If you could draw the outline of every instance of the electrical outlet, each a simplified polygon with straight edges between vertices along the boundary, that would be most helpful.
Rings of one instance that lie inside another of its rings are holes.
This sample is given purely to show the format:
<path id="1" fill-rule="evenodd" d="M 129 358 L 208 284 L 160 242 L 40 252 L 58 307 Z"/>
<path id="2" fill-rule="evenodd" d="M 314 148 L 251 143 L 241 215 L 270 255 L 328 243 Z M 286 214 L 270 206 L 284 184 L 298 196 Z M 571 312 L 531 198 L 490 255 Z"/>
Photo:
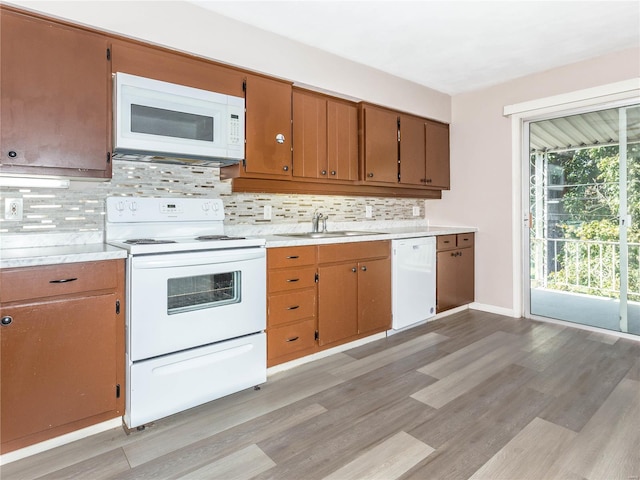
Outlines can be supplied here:
<path id="1" fill-rule="evenodd" d="M 22 198 L 5 198 L 5 208 L 4 219 L 10 221 L 21 221 L 23 218 L 23 202 Z"/>
<path id="2" fill-rule="evenodd" d="M 368 218 L 372 218 L 373 216 L 373 207 L 369 205 L 366 205 L 365 208 L 365 217 Z"/>
<path id="3" fill-rule="evenodd" d="M 272 206 L 270 205 L 265 205 L 264 207 L 263 216 L 265 220 L 271 220 L 272 218 Z"/>
<path id="4" fill-rule="evenodd" d="M 414 206 L 413 209 L 413 216 L 415 217 L 420 216 L 420 207 L 416 206 Z"/>

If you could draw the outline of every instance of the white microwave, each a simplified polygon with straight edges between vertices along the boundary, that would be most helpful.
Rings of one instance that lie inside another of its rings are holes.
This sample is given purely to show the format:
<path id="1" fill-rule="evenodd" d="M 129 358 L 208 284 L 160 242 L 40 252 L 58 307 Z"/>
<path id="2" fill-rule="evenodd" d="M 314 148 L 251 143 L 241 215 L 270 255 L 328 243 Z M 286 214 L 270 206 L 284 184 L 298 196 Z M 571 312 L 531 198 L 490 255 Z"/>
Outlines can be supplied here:
<path id="1" fill-rule="evenodd" d="M 237 163 L 244 158 L 245 133 L 245 98 L 232 96 L 117 72 L 115 76 L 114 101 L 114 153 L 124 158 L 150 155 L 175 159 L 198 159 L 201 163 L 216 162 L 222 164 Z"/>

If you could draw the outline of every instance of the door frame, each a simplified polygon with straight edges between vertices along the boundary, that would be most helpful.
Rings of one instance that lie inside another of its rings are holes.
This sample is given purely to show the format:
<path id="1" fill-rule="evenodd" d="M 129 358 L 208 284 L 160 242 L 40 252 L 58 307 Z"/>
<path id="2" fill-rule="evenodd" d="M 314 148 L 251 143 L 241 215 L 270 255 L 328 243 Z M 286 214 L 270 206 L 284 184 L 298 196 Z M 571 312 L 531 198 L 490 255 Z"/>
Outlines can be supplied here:
<path id="1" fill-rule="evenodd" d="M 525 281 L 525 274 L 529 268 L 529 248 L 524 236 L 529 220 L 528 177 L 523 170 L 524 159 L 529 157 L 528 134 L 528 122 L 554 117 L 585 112 L 602 108 L 612 108 L 632 103 L 640 102 L 640 77 L 628 80 L 563 94 L 505 106 L 503 110 L 503 116 L 511 118 L 512 154 L 512 222 L 513 299 L 512 304 L 514 317 L 525 316 L 532 319 L 528 302 L 529 289 L 530 283 Z M 638 340 L 638 336 L 619 332 L 610 332 L 629 338 Z M 604 330 L 572 323 L 577 327 L 600 332 Z M 554 323 L 569 324 L 560 320 L 542 319 Z"/>

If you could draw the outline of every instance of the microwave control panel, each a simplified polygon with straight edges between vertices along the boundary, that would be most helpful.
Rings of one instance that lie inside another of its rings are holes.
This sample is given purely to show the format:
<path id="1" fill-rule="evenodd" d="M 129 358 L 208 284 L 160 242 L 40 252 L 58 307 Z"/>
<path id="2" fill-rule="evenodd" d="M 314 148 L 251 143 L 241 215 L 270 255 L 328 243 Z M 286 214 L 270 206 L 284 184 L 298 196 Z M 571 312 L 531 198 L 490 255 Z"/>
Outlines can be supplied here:
<path id="1" fill-rule="evenodd" d="M 240 115 L 234 113 L 230 113 L 229 118 L 228 141 L 230 145 L 239 145 L 243 140 L 241 137 L 241 132 Z"/>

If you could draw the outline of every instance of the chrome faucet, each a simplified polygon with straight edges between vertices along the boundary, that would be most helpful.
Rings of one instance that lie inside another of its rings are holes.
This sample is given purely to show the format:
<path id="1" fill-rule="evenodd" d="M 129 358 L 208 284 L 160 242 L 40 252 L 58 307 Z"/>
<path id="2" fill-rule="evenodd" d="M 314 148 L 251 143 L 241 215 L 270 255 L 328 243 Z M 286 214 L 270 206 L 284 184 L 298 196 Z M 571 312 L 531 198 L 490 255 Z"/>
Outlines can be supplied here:
<path id="1" fill-rule="evenodd" d="M 316 210 L 314 213 L 312 220 L 312 233 L 317 233 L 321 231 L 326 233 L 326 221 L 328 217 L 324 215 Z M 322 230 L 319 229 L 322 228 Z"/>

